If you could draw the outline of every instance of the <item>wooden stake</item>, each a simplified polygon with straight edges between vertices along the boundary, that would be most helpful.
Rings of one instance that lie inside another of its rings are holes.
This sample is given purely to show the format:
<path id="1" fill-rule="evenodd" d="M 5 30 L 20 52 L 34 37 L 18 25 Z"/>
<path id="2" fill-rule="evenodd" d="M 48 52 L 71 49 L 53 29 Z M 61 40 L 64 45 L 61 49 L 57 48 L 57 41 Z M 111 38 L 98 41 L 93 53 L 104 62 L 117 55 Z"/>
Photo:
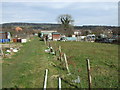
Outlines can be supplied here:
<path id="1" fill-rule="evenodd" d="M 61 46 L 59 46 L 59 51 L 61 54 Z"/>
<path id="2" fill-rule="evenodd" d="M 59 57 L 61 61 L 62 59 L 61 50 L 61 46 L 59 46 Z"/>
<path id="3" fill-rule="evenodd" d="M 47 81 L 48 69 L 45 70 L 45 75 L 44 86 L 44 90 L 46 90 L 47 82 Z"/>
<path id="4" fill-rule="evenodd" d="M 48 42 L 48 47 L 50 48 L 51 47 L 50 42 L 49 40 Z"/>
<path id="5" fill-rule="evenodd" d="M 4 58 L 4 54 L 2 48 L 1 49 L 1 53 Z"/>
<path id="6" fill-rule="evenodd" d="M 91 89 L 92 84 L 90 71 L 90 64 L 89 59 L 86 59 L 87 63 L 87 68 L 88 74 L 88 78 L 89 90 Z"/>
<path id="7" fill-rule="evenodd" d="M 64 56 L 66 67 L 66 68 L 68 72 L 69 75 L 70 73 L 70 71 L 68 66 L 66 54 L 64 52 Z"/>
<path id="8" fill-rule="evenodd" d="M 55 54 L 57 57 L 57 52 L 56 43 L 55 41 Z"/>
<path id="9" fill-rule="evenodd" d="M 61 90 L 61 78 L 59 76 L 59 90 Z"/>
<path id="10" fill-rule="evenodd" d="M 46 39 L 44 38 L 45 46 L 46 44 Z"/>

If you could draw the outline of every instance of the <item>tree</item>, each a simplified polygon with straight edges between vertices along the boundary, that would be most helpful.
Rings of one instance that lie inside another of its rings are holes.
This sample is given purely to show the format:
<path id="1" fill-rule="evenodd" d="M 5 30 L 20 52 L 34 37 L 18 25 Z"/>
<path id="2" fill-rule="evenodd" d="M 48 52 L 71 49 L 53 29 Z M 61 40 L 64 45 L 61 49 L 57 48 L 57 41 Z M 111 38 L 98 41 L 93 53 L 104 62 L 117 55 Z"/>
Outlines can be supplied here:
<path id="1" fill-rule="evenodd" d="M 73 33 L 72 29 L 73 31 L 73 24 L 74 20 L 73 20 L 71 15 L 65 14 L 64 15 L 60 15 L 58 18 L 58 23 L 62 25 L 60 25 L 61 27 L 60 32 L 65 33 L 63 34 L 69 35 Z"/>

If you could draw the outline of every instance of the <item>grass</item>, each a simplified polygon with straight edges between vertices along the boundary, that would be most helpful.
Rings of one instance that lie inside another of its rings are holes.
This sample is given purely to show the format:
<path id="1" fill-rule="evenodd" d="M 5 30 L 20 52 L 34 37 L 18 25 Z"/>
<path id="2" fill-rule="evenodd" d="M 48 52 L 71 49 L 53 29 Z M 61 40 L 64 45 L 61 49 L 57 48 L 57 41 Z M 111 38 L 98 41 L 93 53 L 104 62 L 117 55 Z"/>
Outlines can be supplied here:
<path id="1" fill-rule="evenodd" d="M 2 68 L 3 72 L 2 74 L 3 76 L 3 80 L 2 82 L 3 88 L 19 87 L 20 88 L 43 88 L 43 86 L 45 70 L 47 67 L 49 70 L 49 77 L 48 77 L 49 79 L 52 75 L 57 73 L 56 69 L 49 64 L 54 57 L 54 56 L 48 54 L 43 51 L 47 48 L 46 47 L 42 41 L 39 41 L 39 38 L 35 37 L 31 42 L 26 42 L 28 43 L 24 44 L 20 51 L 13 56 L 12 57 L 11 59 L 5 58 L 4 60 L 3 58 L 4 62 L 2 65 L 4 67 Z M 58 80 L 53 80 L 52 78 L 51 82 L 55 82 L 56 83 L 49 83 L 47 87 L 57 87 L 57 83 L 56 82 Z"/>
<path id="2" fill-rule="evenodd" d="M 5 61 L 2 65 L 3 73 L 2 72 L 3 77 L 3 81 L 2 82 L 3 88 L 9 88 L 13 87 L 24 88 L 43 88 L 44 76 L 46 67 L 48 69 L 49 69 L 48 75 L 48 79 L 47 88 L 58 88 L 58 78 L 56 77 L 60 76 L 63 78 L 62 81 L 62 88 L 88 88 L 87 72 L 86 63 L 86 58 L 90 59 L 91 70 L 92 78 L 92 87 L 95 88 L 114 88 L 118 87 L 118 45 L 106 44 L 97 43 L 81 42 L 51 42 L 51 44 L 54 48 L 55 51 L 59 45 L 62 47 L 62 52 L 65 52 L 67 56 L 71 75 L 67 76 L 67 71 L 63 69 L 63 63 L 58 60 L 56 56 L 43 52 L 46 48 L 45 43 L 41 41 L 40 42 L 38 37 L 34 37 L 30 42 L 28 42 L 22 46 L 21 50 L 14 55 L 11 59 L 6 58 L 2 59 Z M 71 80 L 75 80 L 79 74 L 81 82 L 80 84 L 71 83 Z"/>
<path id="3" fill-rule="evenodd" d="M 66 53 L 67 55 L 70 70 L 72 74 L 72 75 L 74 78 L 78 76 L 79 75 L 81 79 L 81 81 L 80 85 L 76 85 L 79 87 L 86 88 L 88 88 L 88 84 L 87 73 L 86 59 L 89 58 L 90 60 L 91 69 L 92 83 L 92 88 L 116 88 L 120 87 L 118 85 L 118 45 L 109 44 L 99 43 L 81 42 L 53 42 L 50 44 L 54 47 L 55 51 L 59 45 L 62 47 L 62 52 Z"/>

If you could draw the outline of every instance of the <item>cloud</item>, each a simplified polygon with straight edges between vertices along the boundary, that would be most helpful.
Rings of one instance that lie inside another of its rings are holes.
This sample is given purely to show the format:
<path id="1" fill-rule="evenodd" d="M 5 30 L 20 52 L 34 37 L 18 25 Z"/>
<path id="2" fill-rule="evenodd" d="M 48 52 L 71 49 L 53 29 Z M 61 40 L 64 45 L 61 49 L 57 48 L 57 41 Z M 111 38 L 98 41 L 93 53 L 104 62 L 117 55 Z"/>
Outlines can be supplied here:
<path id="1" fill-rule="evenodd" d="M 103 17 L 99 16 L 97 17 L 81 17 L 76 19 L 75 21 L 75 25 L 114 25 L 114 26 L 118 25 L 118 18 L 117 17 L 113 18 L 113 16 L 101 16 Z M 98 18 L 99 18 L 99 19 L 98 20 Z M 92 23 L 91 24 L 91 22 L 92 22 Z"/>
<path id="2" fill-rule="evenodd" d="M 40 3 L 36 2 L 4 2 L 3 5 L 3 13 L 2 11 L 3 18 L 3 22 L 37 22 L 43 23 L 42 22 L 46 23 L 50 22 L 53 23 L 57 23 L 57 17 L 62 14 L 71 14 L 72 16 L 75 20 L 75 25 L 92 24 L 100 24 L 113 25 L 117 25 L 117 7 L 117 3 L 105 2 L 97 3 L 99 2 L 68 2 L 70 3 L 64 2 L 65 3 L 61 2 L 38 2 Z"/>
<path id="3" fill-rule="evenodd" d="M 2 0 L 2 2 L 118 2 L 120 0 L 28 0 L 30 1 L 26 0 Z"/>
<path id="4" fill-rule="evenodd" d="M 20 3 L 27 7 L 42 7 L 47 8 L 60 9 L 65 8 L 73 4 L 73 2 L 58 2 L 60 3 L 56 2 L 38 2 L 40 3 L 32 2 L 34 3 L 29 2 L 27 3 Z"/>
<path id="5" fill-rule="evenodd" d="M 112 2 L 100 2 L 102 3 L 94 2 L 86 2 L 88 3 L 84 2 L 79 2 L 81 3 L 74 3 L 77 5 L 71 8 L 71 9 L 75 10 L 80 9 L 91 9 L 89 8 L 99 10 L 104 10 L 117 9 L 118 7 L 118 3 Z"/>

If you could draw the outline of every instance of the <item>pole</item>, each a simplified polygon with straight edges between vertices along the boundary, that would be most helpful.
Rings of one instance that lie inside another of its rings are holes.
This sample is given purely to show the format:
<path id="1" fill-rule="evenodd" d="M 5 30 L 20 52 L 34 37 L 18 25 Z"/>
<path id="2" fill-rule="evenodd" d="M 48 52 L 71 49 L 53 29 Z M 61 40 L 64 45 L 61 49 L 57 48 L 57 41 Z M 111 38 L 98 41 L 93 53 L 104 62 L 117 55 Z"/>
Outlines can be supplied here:
<path id="1" fill-rule="evenodd" d="M 86 59 L 87 63 L 87 68 L 88 74 L 88 78 L 89 90 L 91 89 L 92 82 L 91 79 L 90 66 L 90 64 L 89 59 Z"/>
<path id="2" fill-rule="evenodd" d="M 61 90 L 61 78 L 59 76 L 59 90 Z"/>
<path id="3" fill-rule="evenodd" d="M 47 82 L 47 81 L 48 69 L 45 70 L 45 75 L 44 86 L 44 90 L 46 90 Z"/>

